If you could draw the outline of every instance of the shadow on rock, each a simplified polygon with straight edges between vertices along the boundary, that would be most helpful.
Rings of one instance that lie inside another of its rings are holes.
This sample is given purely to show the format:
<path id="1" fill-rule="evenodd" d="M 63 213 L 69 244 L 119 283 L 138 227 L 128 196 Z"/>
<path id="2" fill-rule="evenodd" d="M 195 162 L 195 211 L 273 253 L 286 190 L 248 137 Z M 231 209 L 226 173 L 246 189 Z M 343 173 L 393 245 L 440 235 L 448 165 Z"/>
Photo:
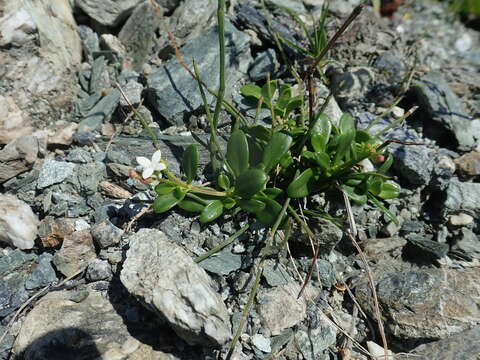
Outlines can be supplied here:
<path id="1" fill-rule="evenodd" d="M 23 351 L 14 358 L 16 360 L 90 360 L 100 358 L 101 355 L 94 342 L 93 338 L 87 333 L 75 327 L 69 327 L 52 331 L 36 339 Z"/>

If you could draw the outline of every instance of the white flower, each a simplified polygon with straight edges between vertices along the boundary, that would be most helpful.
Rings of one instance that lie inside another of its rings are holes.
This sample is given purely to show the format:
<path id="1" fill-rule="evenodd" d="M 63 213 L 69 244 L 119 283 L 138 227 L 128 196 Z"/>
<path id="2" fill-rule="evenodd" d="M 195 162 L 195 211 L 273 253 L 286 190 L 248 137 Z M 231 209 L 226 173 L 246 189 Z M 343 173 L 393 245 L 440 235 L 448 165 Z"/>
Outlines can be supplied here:
<path id="1" fill-rule="evenodd" d="M 159 172 L 166 169 L 166 165 L 161 161 L 161 151 L 157 150 L 153 155 L 151 160 L 145 157 L 137 157 L 136 160 L 143 170 L 142 173 L 142 179 L 146 179 L 153 175 L 153 173 L 157 171 Z M 161 176 L 160 172 L 157 176 Z"/>

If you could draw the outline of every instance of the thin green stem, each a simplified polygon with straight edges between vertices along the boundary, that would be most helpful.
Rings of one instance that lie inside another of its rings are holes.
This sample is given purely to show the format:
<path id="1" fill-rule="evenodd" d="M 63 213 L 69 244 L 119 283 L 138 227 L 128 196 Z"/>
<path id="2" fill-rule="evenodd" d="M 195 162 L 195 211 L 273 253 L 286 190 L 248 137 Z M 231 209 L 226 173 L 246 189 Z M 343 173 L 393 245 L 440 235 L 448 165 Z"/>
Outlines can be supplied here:
<path id="1" fill-rule="evenodd" d="M 239 237 L 249 229 L 250 225 L 251 224 L 249 224 L 244 225 L 244 226 L 231 236 L 225 241 L 217 246 L 206 253 L 199 256 L 193 260 L 197 263 L 198 263 L 204 260 L 214 254 L 220 251 L 227 246 L 232 243 Z"/>

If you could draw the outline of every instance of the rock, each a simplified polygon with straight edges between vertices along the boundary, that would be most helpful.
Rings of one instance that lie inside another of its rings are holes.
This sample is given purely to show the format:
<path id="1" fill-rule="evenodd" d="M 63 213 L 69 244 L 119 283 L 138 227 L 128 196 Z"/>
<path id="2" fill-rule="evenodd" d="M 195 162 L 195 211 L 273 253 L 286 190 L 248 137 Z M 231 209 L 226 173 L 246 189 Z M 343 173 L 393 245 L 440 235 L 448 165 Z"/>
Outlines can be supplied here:
<path id="1" fill-rule="evenodd" d="M 76 165 L 72 163 L 60 161 L 57 161 L 53 159 L 46 159 L 43 163 L 39 176 L 37 183 L 37 189 L 43 189 L 51 185 L 63 182 L 64 180 L 73 175 Z"/>
<path id="2" fill-rule="evenodd" d="M 326 70 L 326 74 L 331 81 L 331 89 L 340 105 L 341 106 L 345 106 L 357 100 L 364 98 L 375 78 L 373 71 L 366 67 L 354 67 L 346 71 L 338 67 L 332 66 Z"/>
<path id="3" fill-rule="evenodd" d="M 107 0 L 103 1 L 91 0 L 76 0 L 75 4 L 91 18 L 100 24 L 106 26 L 115 27 L 130 14 L 137 4 L 138 4 L 143 0 Z"/>
<path id="4" fill-rule="evenodd" d="M 75 186 L 80 194 L 88 195 L 92 195 L 96 193 L 98 189 L 99 184 L 103 179 L 106 175 L 106 167 L 104 163 L 96 161 L 91 163 L 78 165 L 76 168 L 76 176 L 78 180 L 75 185 Z"/>
<path id="5" fill-rule="evenodd" d="M 294 335 L 294 342 L 302 354 L 309 354 L 304 358 L 311 360 L 326 358 L 322 354 L 330 347 L 336 343 L 337 330 L 327 316 L 320 311 L 316 318 L 314 324 L 308 330 L 308 331 L 301 329 Z"/>
<path id="6" fill-rule="evenodd" d="M 40 288 L 56 283 L 58 279 L 54 270 L 51 264 L 53 256 L 48 253 L 42 253 L 38 258 L 38 264 L 28 276 L 25 283 L 25 287 L 27 290 L 31 290 Z"/>
<path id="7" fill-rule="evenodd" d="M 134 80 L 129 80 L 122 88 L 127 98 L 131 104 L 137 106 L 142 101 L 141 97 L 143 89 L 143 85 Z M 120 105 L 123 106 L 128 106 L 128 104 L 123 95 L 120 99 Z"/>
<path id="8" fill-rule="evenodd" d="M 19 107 L 12 96 L 5 96 L 0 94 L 0 144 L 7 144 L 19 137 L 23 136 L 27 136 L 33 133 L 33 128 L 31 125 L 31 119 Z"/>
<path id="9" fill-rule="evenodd" d="M 398 52 L 390 50 L 381 53 L 376 59 L 374 63 L 374 67 L 378 69 L 382 72 L 387 73 L 390 79 L 395 82 L 399 82 L 405 74 L 407 69 L 405 64 L 402 60 L 401 56 Z"/>
<path id="10" fill-rule="evenodd" d="M 328 220 L 320 218 L 316 218 L 314 223 L 312 225 L 312 229 L 315 235 L 315 239 L 321 247 L 322 254 L 329 254 L 340 241 L 343 236 L 343 232 L 332 222 Z M 300 229 L 296 229 L 292 237 L 292 240 L 297 241 L 310 245 L 310 242 L 307 235 Z"/>
<path id="11" fill-rule="evenodd" d="M 119 91 L 115 89 L 101 99 L 87 114 L 79 123 L 78 132 L 90 132 L 99 128 L 102 122 L 107 119 L 112 115 L 118 104 L 120 100 L 120 95 Z"/>
<path id="12" fill-rule="evenodd" d="M 77 231 L 89 229 L 91 228 L 90 224 L 85 220 L 83 219 L 79 219 L 75 221 L 75 231 Z"/>
<path id="13" fill-rule="evenodd" d="M 307 12 L 302 2 L 300 2 L 293 0 L 268 0 L 268 4 L 276 7 L 280 7 L 280 8 L 284 7 L 288 8 L 298 14 L 304 14 Z"/>
<path id="14" fill-rule="evenodd" d="M 118 63 L 122 64 L 126 56 L 127 52 L 125 46 L 115 35 L 109 34 L 102 34 L 100 38 L 101 47 L 107 51 L 111 53 L 111 55 L 104 54 L 110 63 Z"/>
<path id="15" fill-rule="evenodd" d="M 94 259 L 89 263 L 87 268 L 86 275 L 87 280 L 92 282 L 102 280 L 107 280 L 111 279 L 112 275 L 112 271 L 110 265 L 107 260 Z"/>
<path id="16" fill-rule="evenodd" d="M 453 226 L 465 226 L 470 224 L 473 223 L 473 217 L 465 213 L 460 213 L 458 214 L 449 216 L 449 224 Z"/>
<path id="17" fill-rule="evenodd" d="M 58 246 L 62 244 L 65 237 L 71 234 L 75 231 L 75 223 L 73 219 L 63 218 L 55 218 L 51 216 L 48 216 L 40 221 L 38 233 L 44 247 L 54 247 Z"/>
<path id="18" fill-rule="evenodd" d="M 89 262 L 90 261 L 96 258 L 95 249 L 92 237 L 89 230 L 83 230 L 79 231 L 76 231 L 69 235 L 67 235 L 64 239 L 61 249 L 54 254 L 53 262 L 59 271 L 67 277 L 86 267 Z"/>
<path id="19" fill-rule="evenodd" d="M 132 359 L 173 360 L 178 359 L 153 348 L 154 340 L 146 332 L 153 329 L 142 329 L 141 322 L 134 322 L 127 320 L 124 309 L 119 315 L 118 305 L 112 303 L 111 299 L 104 293 L 94 290 L 93 285 L 86 288 L 86 294 L 77 302 L 70 300 L 73 293 L 69 291 L 59 291 L 51 292 L 39 300 L 35 307 L 26 316 L 14 345 L 14 351 L 20 358 L 35 360 L 44 360 L 65 359 L 70 356 L 80 356 L 85 359 Z M 132 335 L 132 327 L 138 330 Z M 130 308 L 136 306 L 130 303 Z"/>
<path id="20" fill-rule="evenodd" d="M 428 184 L 430 180 L 433 167 L 431 153 L 425 146 L 419 145 L 406 146 L 402 145 L 392 144 L 391 148 L 393 152 L 395 160 L 393 166 L 395 170 L 400 176 L 411 184 L 419 186 Z"/>
<path id="21" fill-rule="evenodd" d="M 73 141 L 73 137 L 78 127 L 78 124 L 74 123 L 67 124 L 57 125 L 55 131 L 49 134 L 48 139 L 48 144 L 53 145 L 70 145 Z"/>
<path id="22" fill-rule="evenodd" d="M 268 329 L 272 335 L 279 335 L 284 330 L 300 323 L 306 317 L 306 303 L 304 297 L 297 299 L 300 288 L 296 283 L 291 283 L 259 292 L 257 299 L 259 303 L 258 311 L 262 325 Z"/>
<path id="23" fill-rule="evenodd" d="M 264 268 L 262 275 L 269 286 L 273 287 L 287 284 L 287 283 L 292 281 L 290 276 L 285 269 L 283 265 L 274 261 L 270 260 L 266 260 Z"/>
<path id="24" fill-rule="evenodd" d="M 85 56 L 89 63 L 93 63 L 93 54 L 100 52 L 99 38 L 97 34 L 89 27 L 85 25 L 78 25 L 77 29 L 83 46 L 83 52 Z"/>
<path id="25" fill-rule="evenodd" d="M 234 271 L 240 269 L 242 265 L 242 256 L 240 255 L 234 254 L 227 250 L 224 250 L 209 257 L 199 263 L 201 267 L 209 272 L 221 275 L 227 275 Z"/>
<path id="26" fill-rule="evenodd" d="M 435 259 L 440 259 L 448 254 L 449 248 L 449 244 L 441 243 L 425 238 L 425 236 L 414 234 L 408 234 L 406 237 L 409 242 L 415 249 L 414 251 L 416 255 L 422 254 Z"/>
<path id="27" fill-rule="evenodd" d="M 11 44 L 18 47 L 31 40 L 34 36 L 37 29 L 36 25 L 28 11 L 24 8 L 16 8 L 11 11 L 6 11 L 0 19 L 0 46 L 4 47 L 5 46 Z"/>
<path id="28" fill-rule="evenodd" d="M 89 86 L 89 94 L 103 94 L 106 90 L 110 88 L 111 84 L 110 76 L 108 71 L 107 62 L 104 56 L 98 56 L 92 63 L 90 79 Z"/>
<path id="29" fill-rule="evenodd" d="M 384 347 L 379 345 L 376 343 L 372 341 L 367 341 L 367 348 L 373 359 L 378 359 L 385 358 L 385 352 Z M 388 350 L 387 354 L 388 356 L 393 358 L 393 354 L 391 350 Z"/>
<path id="30" fill-rule="evenodd" d="M 93 238 L 96 244 L 102 249 L 119 243 L 124 231 L 114 225 L 107 219 L 93 225 L 92 232 Z"/>
<path id="31" fill-rule="evenodd" d="M 271 351 L 271 342 L 269 338 L 267 338 L 260 334 L 256 334 L 251 337 L 251 341 L 254 346 L 258 349 L 264 353 L 270 353 Z"/>
<path id="32" fill-rule="evenodd" d="M 441 270 L 437 269 L 417 270 L 389 273 L 385 273 L 381 270 L 375 271 L 373 276 L 377 283 L 377 292 L 384 323 L 388 330 L 394 336 L 401 339 L 441 339 L 475 326 L 480 323 L 480 288 L 479 284 L 480 274 L 477 267 L 460 271 L 452 269 Z M 369 314 L 374 318 L 373 303 L 368 281 L 363 280 L 356 288 L 355 294 L 361 306 L 364 306 Z M 391 269 L 391 265 L 387 265 L 387 269 Z"/>
<path id="33" fill-rule="evenodd" d="M 480 152 L 471 152 L 464 155 L 454 160 L 454 161 L 457 166 L 457 168 L 461 175 L 470 177 L 471 176 L 480 176 Z"/>
<path id="34" fill-rule="evenodd" d="M 189 344 L 223 345 L 231 338 L 231 331 L 228 313 L 226 308 L 220 297 L 213 289 L 211 280 L 202 268 L 195 264 L 185 251 L 177 245 L 170 242 L 162 232 L 152 229 L 143 229 L 129 237 L 130 248 L 127 253 L 120 278 L 126 288 L 150 309 L 154 309 L 161 317 L 166 319 L 175 332 Z"/>
<path id="35" fill-rule="evenodd" d="M 254 61 L 250 66 L 249 75 L 252 81 L 257 81 L 265 79 L 267 74 L 271 74 L 270 75 L 272 79 L 274 75 L 279 69 L 280 65 L 278 62 L 275 51 L 271 49 L 267 49 L 267 50 L 258 54 Z"/>
<path id="36" fill-rule="evenodd" d="M 13 195 L 4 194 L 0 194 L 0 242 L 3 242 L 20 249 L 31 249 L 34 245 L 34 241 L 37 235 L 38 219 L 30 207 L 24 202 L 20 200 Z"/>
<path id="37" fill-rule="evenodd" d="M 480 238 L 473 232 L 467 228 L 462 228 L 456 237 L 456 241 L 452 246 L 451 251 L 459 255 L 463 258 L 471 261 L 473 259 L 480 259 Z"/>
<path id="38" fill-rule="evenodd" d="M 0 152 L 0 183 L 2 183 L 9 179 L 14 177 L 23 172 L 27 171 L 36 160 L 39 150 L 39 143 L 37 138 L 33 136 L 23 136 L 14 140 L 4 147 Z"/>
<path id="39" fill-rule="evenodd" d="M 181 0 L 156 0 L 156 4 L 157 3 L 168 12 L 175 9 L 181 2 Z"/>
<path id="40" fill-rule="evenodd" d="M 473 119 L 468 117 L 460 99 L 452 91 L 441 73 L 437 72 L 430 72 L 422 77 L 412 88 L 417 97 L 420 104 L 427 114 L 429 120 L 424 120 L 438 124 L 439 126 L 430 125 L 424 127 L 424 134 L 428 137 L 438 140 L 440 144 L 444 143 L 448 146 L 457 148 L 460 150 L 471 150 L 480 140 L 480 132 L 473 131 Z M 452 135 L 457 144 L 452 143 Z"/>
<path id="41" fill-rule="evenodd" d="M 456 50 L 460 52 L 464 52 L 468 51 L 471 47 L 473 42 L 471 37 L 468 33 L 464 33 L 456 40 L 454 45 Z"/>
<path id="42" fill-rule="evenodd" d="M 150 75 L 147 80 L 149 100 L 155 108 L 169 123 L 178 125 L 183 124 L 184 115 L 191 113 L 202 106 L 203 104 L 197 81 L 189 75 L 175 58 L 166 63 L 164 67 Z M 211 30 L 204 35 L 190 42 L 180 49 L 189 66 L 193 69 L 191 62 L 194 58 L 198 67 L 201 78 L 210 89 L 218 89 L 218 68 L 219 64 L 217 31 Z M 225 30 L 226 48 L 226 64 L 229 64 L 226 70 L 227 96 L 232 91 L 233 85 L 246 71 L 247 62 L 243 59 L 249 53 L 248 49 L 249 39 L 248 35 L 235 29 L 230 23 L 226 22 Z M 210 104 L 215 97 L 207 93 L 207 100 Z"/>
<path id="43" fill-rule="evenodd" d="M 456 179 L 452 179 L 449 184 L 448 188 L 446 190 L 445 199 L 443 203 L 443 211 L 445 215 L 453 213 L 463 212 L 480 214 L 480 183 L 469 183 L 461 182 Z"/>
<path id="44" fill-rule="evenodd" d="M 205 24 L 211 23 L 217 7 L 217 2 L 213 0 L 188 0 L 182 2 L 175 10 L 170 19 L 170 29 L 176 37 L 185 41 L 196 38 L 201 34 L 205 32 Z"/>
<path id="45" fill-rule="evenodd" d="M 402 360 L 409 360 L 415 358 L 422 358 L 434 360 L 467 360 L 476 358 L 480 352 L 480 326 L 476 326 L 471 329 L 459 333 L 438 341 L 432 342 L 418 346 L 410 354 L 399 354 L 395 355 L 395 359 Z"/>
<path id="46" fill-rule="evenodd" d="M 155 30 L 159 26 L 161 19 L 161 11 L 149 1 L 144 1 L 137 6 L 123 27 L 118 35 L 119 39 L 126 48 L 126 54 L 130 59 L 132 65 L 132 69 L 139 72 L 150 54 L 155 38 Z"/>

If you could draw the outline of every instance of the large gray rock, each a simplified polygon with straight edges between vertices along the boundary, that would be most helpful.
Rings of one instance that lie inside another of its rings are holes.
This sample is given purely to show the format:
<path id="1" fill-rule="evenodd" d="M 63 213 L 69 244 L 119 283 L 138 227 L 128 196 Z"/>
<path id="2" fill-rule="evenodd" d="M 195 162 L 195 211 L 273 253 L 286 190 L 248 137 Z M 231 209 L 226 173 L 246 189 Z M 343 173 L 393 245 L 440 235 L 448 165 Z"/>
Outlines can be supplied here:
<path id="1" fill-rule="evenodd" d="M 203 104 L 197 81 L 191 77 L 175 58 L 167 62 L 165 66 L 152 74 L 147 79 L 150 100 L 158 111 L 169 123 L 182 124 L 184 116 L 200 108 Z M 214 28 L 204 35 L 189 42 L 180 50 L 185 60 L 192 70 L 192 59 L 194 59 L 198 67 L 200 76 L 209 88 L 217 91 L 219 84 L 219 63 L 218 34 Z M 227 95 L 231 92 L 233 85 L 246 73 L 248 62 L 243 59 L 248 53 L 249 36 L 233 27 L 230 23 L 226 22 L 225 30 L 226 52 L 226 73 Z M 211 104 L 215 97 L 207 92 L 207 101 Z"/>
<path id="2" fill-rule="evenodd" d="M 420 81 L 416 83 L 413 88 L 418 97 L 423 110 L 425 110 L 433 123 L 426 124 L 424 128 L 424 133 L 428 136 L 436 138 L 440 138 L 453 135 L 454 140 L 458 143 L 458 150 L 467 150 L 471 149 L 480 143 L 480 130 L 479 123 L 468 116 L 462 105 L 462 102 L 451 89 L 441 73 L 437 72 L 430 72 L 422 77 Z M 441 128 L 443 132 L 436 132 Z"/>
<path id="3" fill-rule="evenodd" d="M 100 24 L 107 26 L 116 26 L 129 15 L 134 8 L 141 0 L 76 0 L 76 5 L 86 13 L 90 17 Z"/>
<path id="4" fill-rule="evenodd" d="M 159 360 L 173 360 L 178 358 L 155 349 L 151 341 L 141 342 L 142 334 L 137 331 L 135 337 L 131 333 L 131 326 L 141 329 L 140 324 L 131 324 L 119 312 L 119 308 L 113 305 L 107 294 L 94 290 L 92 285 L 83 290 L 83 296 L 77 297 L 70 291 L 58 291 L 47 293 L 26 316 L 14 345 L 14 351 L 20 358 L 34 360 L 73 359 L 123 359 L 140 360 L 144 359 Z M 140 330 L 144 333 L 148 330 Z"/>
<path id="5" fill-rule="evenodd" d="M 158 313 L 162 318 L 166 319 L 177 334 L 190 344 L 217 345 L 224 345 L 231 338 L 231 329 L 227 310 L 218 293 L 213 289 L 211 280 L 204 270 L 197 265 L 193 261 L 181 247 L 168 241 L 164 233 L 154 229 L 142 229 L 128 238 L 130 245 L 120 278 L 126 288 L 150 309 Z"/>
<path id="6" fill-rule="evenodd" d="M 480 214 L 480 183 L 473 183 L 461 182 L 457 179 L 452 179 L 449 184 L 448 188 L 446 190 L 446 196 L 443 205 L 445 214 L 456 213 L 460 211 L 463 212 Z"/>
<path id="7" fill-rule="evenodd" d="M 480 272 L 478 268 L 471 268 L 461 271 L 450 269 L 445 270 L 433 269 L 386 273 L 382 271 L 374 271 L 374 277 L 377 281 L 377 292 L 384 323 L 390 333 L 400 339 L 442 339 L 480 324 Z M 367 279 L 356 288 L 356 297 L 362 307 L 374 318 L 373 302 Z M 394 267 L 392 263 L 386 266 L 390 269 Z"/>
<path id="8" fill-rule="evenodd" d="M 31 249 L 34 245 L 34 241 L 37 235 L 38 219 L 28 204 L 20 200 L 13 195 L 6 195 L 0 194 L 0 242 L 4 242 L 14 247 L 22 249 Z"/>

